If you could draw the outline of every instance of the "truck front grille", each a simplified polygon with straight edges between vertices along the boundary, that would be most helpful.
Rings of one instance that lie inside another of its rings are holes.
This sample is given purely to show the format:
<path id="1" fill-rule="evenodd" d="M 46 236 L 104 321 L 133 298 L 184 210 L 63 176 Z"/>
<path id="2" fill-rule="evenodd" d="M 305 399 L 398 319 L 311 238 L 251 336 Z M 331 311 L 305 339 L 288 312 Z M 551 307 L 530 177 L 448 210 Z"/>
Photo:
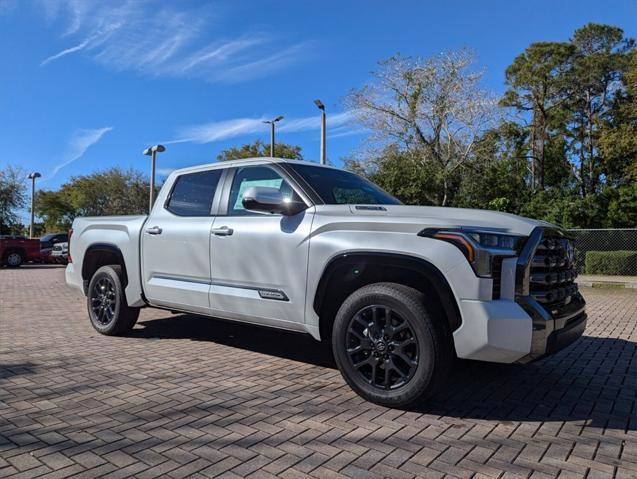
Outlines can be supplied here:
<path id="1" fill-rule="evenodd" d="M 574 281 L 577 275 L 575 267 L 575 252 L 573 240 L 558 235 L 547 230 L 538 245 L 531 260 L 529 284 L 529 293 L 546 311 L 554 316 L 560 316 L 563 309 L 567 308 L 572 299 L 578 294 L 578 287 Z"/>

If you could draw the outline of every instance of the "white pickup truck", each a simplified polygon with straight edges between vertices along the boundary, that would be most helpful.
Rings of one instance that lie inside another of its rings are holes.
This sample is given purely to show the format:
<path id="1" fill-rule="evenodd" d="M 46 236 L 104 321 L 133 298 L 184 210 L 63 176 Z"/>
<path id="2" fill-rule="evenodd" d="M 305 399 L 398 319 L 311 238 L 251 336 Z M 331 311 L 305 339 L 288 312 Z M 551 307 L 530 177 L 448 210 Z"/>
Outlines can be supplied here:
<path id="1" fill-rule="evenodd" d="M 586 323 L 585 303 L 575 283 L 573 242 L 562 230 L 549 224 L 499 212 L 451 208 L 406 206 L 372 183 L 352 173 L 307 162 L 259 158 L 218 163 L 173 171 L 165 182 L 149 216 L 77 218 L 73 224 L 65 281 L 86 295 L 90 320 L 95 329 L 105 335 L 124 334 L 134 326 L 142 306 L 187 312 L 307 333 L 331 344 L 335 359 L 346 381 L 361 397 L 388 406 L 409 407 L 440 390 L 456 357 L 503 363 L 528 362 L 559 350 L 582 336 Z"/>

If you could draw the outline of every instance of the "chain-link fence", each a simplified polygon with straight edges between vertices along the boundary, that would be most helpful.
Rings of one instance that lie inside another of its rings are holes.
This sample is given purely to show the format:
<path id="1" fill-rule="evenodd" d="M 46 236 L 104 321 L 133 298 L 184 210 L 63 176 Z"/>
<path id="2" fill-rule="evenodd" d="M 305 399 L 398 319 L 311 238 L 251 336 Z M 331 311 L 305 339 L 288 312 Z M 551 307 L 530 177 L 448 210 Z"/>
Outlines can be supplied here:
<path id="1" fill-rule="evenodd" d="M 579 274 L 592 274 L 637 276 L 637 228 L 630 229 L 573 229 L 568 231 L 576 239 L 576 263 Z"/>

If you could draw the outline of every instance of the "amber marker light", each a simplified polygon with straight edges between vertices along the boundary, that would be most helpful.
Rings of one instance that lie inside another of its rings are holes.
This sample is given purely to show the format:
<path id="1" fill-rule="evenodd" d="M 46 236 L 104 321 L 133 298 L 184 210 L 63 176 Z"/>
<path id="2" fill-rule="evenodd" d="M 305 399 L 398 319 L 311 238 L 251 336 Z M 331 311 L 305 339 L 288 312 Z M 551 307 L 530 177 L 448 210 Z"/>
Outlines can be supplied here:
<path id="1" fill-rule="evenodd" d="M 432 235 L 435 238 L 439 239 L 453 242 L 457 243 L 461 245 L 466 257 L 471 264 L 474 260 L 474 251 L 473 247 L 466 238 L 461 235 L 457 235 L 452 233 L 443 232 L 439 232 Z"/>

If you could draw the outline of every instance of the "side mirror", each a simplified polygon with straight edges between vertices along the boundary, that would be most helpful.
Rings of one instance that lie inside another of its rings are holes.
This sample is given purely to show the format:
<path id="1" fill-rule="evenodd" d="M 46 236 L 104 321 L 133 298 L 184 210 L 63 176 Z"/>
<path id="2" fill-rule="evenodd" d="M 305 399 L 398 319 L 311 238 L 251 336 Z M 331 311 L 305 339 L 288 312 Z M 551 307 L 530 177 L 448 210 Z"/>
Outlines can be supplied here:
<path id="1" fill-rule="evenodd" d="M 259 187 L 251 187 L 246 190 L 243 195 L 242 203 L 246 210 L 263 213 L 278 214 L 289 216 L 294 215 L 307 208 L 303 202 L 297 201 L 291 198 L 285 198 L 277 188 L 257 186 Z"/>

